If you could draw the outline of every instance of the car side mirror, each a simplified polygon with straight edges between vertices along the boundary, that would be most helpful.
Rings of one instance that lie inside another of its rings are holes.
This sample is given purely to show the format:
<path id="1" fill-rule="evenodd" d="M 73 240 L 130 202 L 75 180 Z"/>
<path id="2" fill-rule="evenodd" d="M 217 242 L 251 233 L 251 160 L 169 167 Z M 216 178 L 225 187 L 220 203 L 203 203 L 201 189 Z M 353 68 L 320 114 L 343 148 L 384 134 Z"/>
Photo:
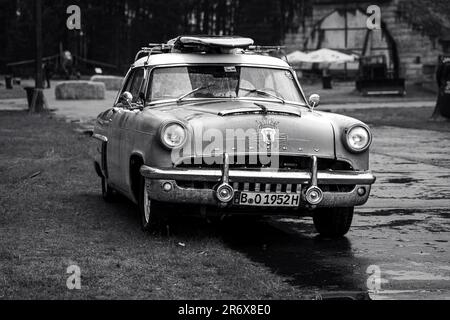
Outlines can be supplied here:
<path id="1" fill-rule="evenodd" d="M 127 91 L 126 91 L 122 93 L 119 99 L 119 103 L 120 102 L 129 108 L 133 107 L 131 105 L 131 104 L 133 97 L 131 93 Z"/>
<path id="2" fill-rule="evenodd" d="M 319 105 L 320 101 L 320 96 L 317 94 L 311 94 L 308 101 L 309 102 L 309 106 L 311 111 Z"/>

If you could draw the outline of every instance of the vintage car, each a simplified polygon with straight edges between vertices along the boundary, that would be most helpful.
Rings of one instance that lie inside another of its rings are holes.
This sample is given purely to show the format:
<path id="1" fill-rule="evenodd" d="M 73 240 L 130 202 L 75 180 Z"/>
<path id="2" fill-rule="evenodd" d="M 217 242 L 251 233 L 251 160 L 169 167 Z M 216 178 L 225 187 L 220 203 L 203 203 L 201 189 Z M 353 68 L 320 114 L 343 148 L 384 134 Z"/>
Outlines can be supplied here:
<path id="1" fill-rule="evenodd" d="M 346 234 L 352 221 L 354 207 L 366 203 L 375 178 L 369 170 L 369 148 L 372 138 L 368 126 L 360 121 L 346 116 L 314 110 L 319 103 L 319 95 L 312 94 L 307 101 L 294 71 L 285 61 L 267 54 L 271 48 L 254 46 L 252 38 L 199 36 L 197 37 L 181 36 L 164 44 L 152 44 L 140 51 L 126 76 L 113 106 L 98 116 L 93 133 L 98 152 L 95 161 L 95 169 L 101 180 L 103 199 L 110 201 L 117 191 L 137 203 L 143 230 L 152 230 L 164 216 L 173 211 L 195 213 L 208 217 L 221 217 L 231 215 L 242 215 L 258 217 L 265 215 L 294 216 L 312 216 L 317 232 L 328 237 L 337 237 Z"/>

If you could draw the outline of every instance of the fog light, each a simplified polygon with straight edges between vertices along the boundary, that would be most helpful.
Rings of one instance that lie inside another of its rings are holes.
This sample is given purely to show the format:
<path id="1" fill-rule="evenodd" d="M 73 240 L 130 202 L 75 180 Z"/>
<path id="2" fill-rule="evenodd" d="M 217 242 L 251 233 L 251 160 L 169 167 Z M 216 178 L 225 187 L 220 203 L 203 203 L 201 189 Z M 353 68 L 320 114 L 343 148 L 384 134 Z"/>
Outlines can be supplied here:
<path id="1" fill-rule="evenodd" d="M 323 193 L 321 189 L 319 187 L 315 186 L 310 186 L 312 187 L 308 188 L 305 194 L 307 202 L 310 204 L 314 205 L 318 204 L 322 201 L 323 197 Z"/>
<path id="2" fill-rule="evenodd" d="M 366 193 L 366 188 L 364 187 L 359 187 L 357 190 L 358 195 L 360 196 L 364 196 Z"/>
<path id="3" fill-rule="evenodd" d="M 171 191 L 173 187 L 171 183 L 169 182 L 165 182 L 163 185 L 163 190 L 167 192 Z"/>
<path id="4" fill-rule="evenodd" d="M 224 202 L 229 202 L 233 198 L 234 192 L 233 188 L 228 184 L 224 183 L 217 187 L 216 194 L 217 197 L 219 201 Z"/>

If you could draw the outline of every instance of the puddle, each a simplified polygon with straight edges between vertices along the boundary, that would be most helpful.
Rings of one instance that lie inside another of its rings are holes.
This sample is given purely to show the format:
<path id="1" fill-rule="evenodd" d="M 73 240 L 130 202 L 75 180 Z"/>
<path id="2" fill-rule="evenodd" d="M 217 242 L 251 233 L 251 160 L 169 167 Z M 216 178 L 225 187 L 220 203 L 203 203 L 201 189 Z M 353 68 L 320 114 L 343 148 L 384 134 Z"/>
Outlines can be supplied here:
<path id="1" fill-rule="evenodd" d="M 415 209 L 391 209 L 383 210 L 385 209 L 380 210 L 368 211 L 361 211 L 361 209 L 360 208 L 356 213 L 357 215 L 366 216 L 380 216 L 401 215 L 414 215 L 412 214 L 421 212 L 421 210 Z"/>
<path id="2" fill-rule="evenodd" d="M 417 183 L 421 181 L 420 179 L 416 179 L 408 177 L 403 177 L 399 178 L 391 178 L 387 179 L 387 182 L 391 183 L 400 184 L 413 183 Z"/>
<path id="3" fill-rule="evenodd" d="M 449 299 L 448 290 L 380 290 L 376 292 L 369 292 L 369 295 L 372 300 L 406 300 L 417 299 L 424 300 L 422 299 L 430 300 L 437 299 L 435 300 Z"/>
<path id="4" fill-rule="evenodd" d="M 450 277 L 448 276 L 437 275 L 429 273 L 418 271 L 408 271 L 402 270 L 398 271 L 390 270 L 383 270 L 382 275 L 389 275 L 389 280 L 400 281 L 450 281 Z"/>

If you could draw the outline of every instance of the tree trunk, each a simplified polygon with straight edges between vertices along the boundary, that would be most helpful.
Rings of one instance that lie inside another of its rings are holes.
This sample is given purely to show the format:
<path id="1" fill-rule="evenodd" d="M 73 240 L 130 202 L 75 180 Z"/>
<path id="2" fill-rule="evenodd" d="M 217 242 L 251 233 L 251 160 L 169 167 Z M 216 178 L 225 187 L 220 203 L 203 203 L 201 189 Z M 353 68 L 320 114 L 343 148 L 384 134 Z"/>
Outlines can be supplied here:
<path id="1" fill-rule="evenodd" d="M 43 92 L 43 79 L 42 56 L 42 0 L 35 0 L 35 18 L 36 40 L 36 66 L 35 85 L 35 89 L 33 95 L 32 102 L 29 108 L 29 112 L 42 112 L 46 110 L 46 103 L 45 98 Z"/>
<path id="2" fill-rule="evenodd" d="M 450 119 L 450 118 L 445 116 L 442 110 L 444 108 L 450 108 L 450 106 L 443 105 L 445 104 L 441 102 L 440 103 L 439 95 L 436 104 L 436 106 L 430 119 L 430 120 L 437 121 L 449 121 Z"/>
<path id="3" fill-rule="evenodd" d="M 39 88 L 35 88 L 33 94 L 32 101 L 31 99 L 31 104 L 29 107 L 29 112 L 32 113 L 40 113 L 48 111 L 47 101 L 46 100 L 43 91 L 43 89 Z"/>
<path id="4" fill-rule="evenodd" d="M 450 119 L 450 57 L 446 56 L 439 56 L 439 65 L 436 72 L 436 79 L 438 87 L 438 94 L 435 108 L 430 120 L 446 120 Z"/>

